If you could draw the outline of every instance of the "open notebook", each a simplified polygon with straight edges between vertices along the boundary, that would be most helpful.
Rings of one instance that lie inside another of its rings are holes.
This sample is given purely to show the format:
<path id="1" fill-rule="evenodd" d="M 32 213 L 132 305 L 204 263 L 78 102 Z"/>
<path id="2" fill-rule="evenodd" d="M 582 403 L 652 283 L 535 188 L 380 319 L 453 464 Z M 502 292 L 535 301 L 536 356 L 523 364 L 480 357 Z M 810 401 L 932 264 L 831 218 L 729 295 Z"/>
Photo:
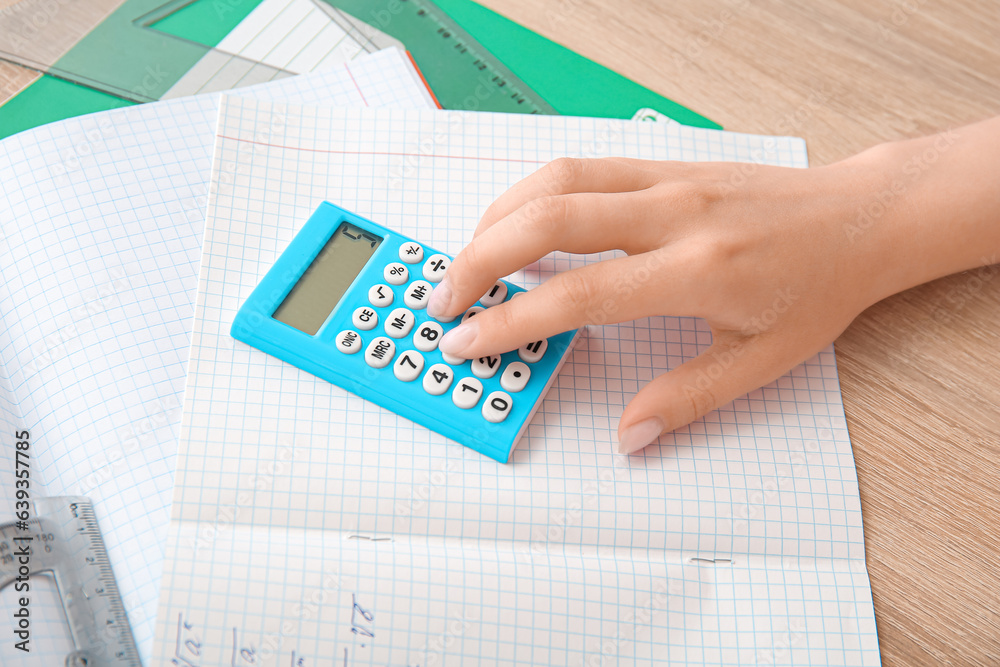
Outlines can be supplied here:
<path id="1" fill-rule="evenodd" d="M 802 140 L 751 136 L 649 123 L 510 115 L 307 108 L 226 97 L 221 105 L 169 536 L 154 649 L 155 664 L 386 665 L 879 664 L 878 646 L 865 560 L 858 488 L 831 347 L 778 380 L 628 458 L 613 455 L 617 417 L 638 386 L 708 346 L 711 333 L 695 319 L 659 318 L 593 328 L 564 367 L 508 465 L 497 463 L 229 337 L 235 312 L 319 203 L 324 199 L 453 254 L 468 240 L 481 212 L 505 188 L 555 157 L 618 155 L 658 159 L 758 161 L 804 168 L 807 156 Z M 559 271 L 601 258 L 555 254 L 511 279 L 530 287 Z"/>
<path id="2" fill-rule="evenodd" d="M 31 130 L 0 141 L 0 421 L 8 434 L 27 428 L 31 434 L 33 495 L 85 495 L 91 497 L 141 654 L 149 659 L 171 495 L 175 457 L 219 95 L 205 95 L 96 114 Z M 313 103 L 427 108 L 433 104 L 405 52 L 390 49 L 334 69 L 239 90 L 240 95 Z M 0 641 L 0 664 L 61 665 L 71 646 L 52 583 L 41 579 L 32 583 L 32 656 L 15 652 L 12 641 Z M 13 517 L 14 447 L 0 445 L 0 523 Z M 9 618 L 17 597 L 11 587 L 0 592 L 0 617 Z"/>

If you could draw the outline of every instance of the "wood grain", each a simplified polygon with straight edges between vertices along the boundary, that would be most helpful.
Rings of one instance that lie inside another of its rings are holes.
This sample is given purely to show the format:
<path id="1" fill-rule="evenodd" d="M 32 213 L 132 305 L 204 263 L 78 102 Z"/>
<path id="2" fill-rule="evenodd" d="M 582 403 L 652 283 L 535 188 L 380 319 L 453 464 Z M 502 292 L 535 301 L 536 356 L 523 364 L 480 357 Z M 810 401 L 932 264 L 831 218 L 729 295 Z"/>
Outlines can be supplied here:
<path id="1" fill-rule="evenodd" d="M 842 389 L 859 474 L 867 553 L 884 665 L 996 665 L 1000 663 L 1000 359 L 1000 266 L 993 270 L 951 276 L 885 300 L 866 311 L 836 342 Z M 798 3 L 771 0 L 482 0 L 483 4 L 735 130 L 805 136 L 813 165 L 829 164 L 878 142 L 916 136 L 1000 114 L 1000 9 L 994 0 L 902 0 L 886 3 L 863 0 L 816 0 Z M 33 74 L 0 65 L 0 102 L 7 95 L 4 82 L 28 80 Z"/>

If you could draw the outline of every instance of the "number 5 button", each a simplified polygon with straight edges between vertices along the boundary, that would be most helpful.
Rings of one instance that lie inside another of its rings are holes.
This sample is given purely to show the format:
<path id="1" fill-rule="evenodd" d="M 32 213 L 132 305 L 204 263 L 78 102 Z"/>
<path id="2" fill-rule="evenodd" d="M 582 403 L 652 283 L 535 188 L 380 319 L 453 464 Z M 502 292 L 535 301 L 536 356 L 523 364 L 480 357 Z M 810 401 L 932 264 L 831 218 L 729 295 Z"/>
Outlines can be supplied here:
<path id="1" fill-rule="evenodd" d="M 492 423 L 499 423 L 505 420 L 509 413 L 512 407 L 512 400 L 509 395 L 501 391 L 494 391 L 487 397 L 482 409 L 482 414 L 485 419 Z"/>

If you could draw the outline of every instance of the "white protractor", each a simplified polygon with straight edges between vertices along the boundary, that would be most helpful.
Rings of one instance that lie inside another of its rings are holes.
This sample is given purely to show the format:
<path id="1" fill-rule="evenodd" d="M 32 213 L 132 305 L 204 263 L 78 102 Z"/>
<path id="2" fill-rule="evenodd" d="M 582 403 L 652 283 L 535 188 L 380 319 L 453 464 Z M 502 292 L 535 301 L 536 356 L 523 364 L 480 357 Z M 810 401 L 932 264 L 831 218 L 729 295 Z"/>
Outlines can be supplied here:
<path id="1" fill-rule="evenodd" d="M 65 667 L 141 667 L 139 656 L 90 500 L 84 497 L 67 496 L 38 499 L 32 502 L 34 510 L 29 521 L 0 524 L 0 591 L 24 576 L 26 567 L 29 578 L 49 573 L 54 577 L 75 648 L 66 658 Z M 24 556 L 25 545 L 28 553 Z"/>

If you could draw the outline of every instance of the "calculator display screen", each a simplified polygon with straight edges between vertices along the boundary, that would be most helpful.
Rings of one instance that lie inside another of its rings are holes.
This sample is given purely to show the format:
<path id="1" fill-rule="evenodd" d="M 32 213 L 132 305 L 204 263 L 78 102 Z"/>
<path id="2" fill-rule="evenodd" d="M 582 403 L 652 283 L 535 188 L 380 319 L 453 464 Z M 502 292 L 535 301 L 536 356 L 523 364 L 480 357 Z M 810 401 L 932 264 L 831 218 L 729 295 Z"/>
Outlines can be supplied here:
<path id="1" fill-rule="evenodd" d="M 384 239 L 348 222 L 343 221 L 273 314 L 273 318 L 310 335 L 315 335 Z"/>

